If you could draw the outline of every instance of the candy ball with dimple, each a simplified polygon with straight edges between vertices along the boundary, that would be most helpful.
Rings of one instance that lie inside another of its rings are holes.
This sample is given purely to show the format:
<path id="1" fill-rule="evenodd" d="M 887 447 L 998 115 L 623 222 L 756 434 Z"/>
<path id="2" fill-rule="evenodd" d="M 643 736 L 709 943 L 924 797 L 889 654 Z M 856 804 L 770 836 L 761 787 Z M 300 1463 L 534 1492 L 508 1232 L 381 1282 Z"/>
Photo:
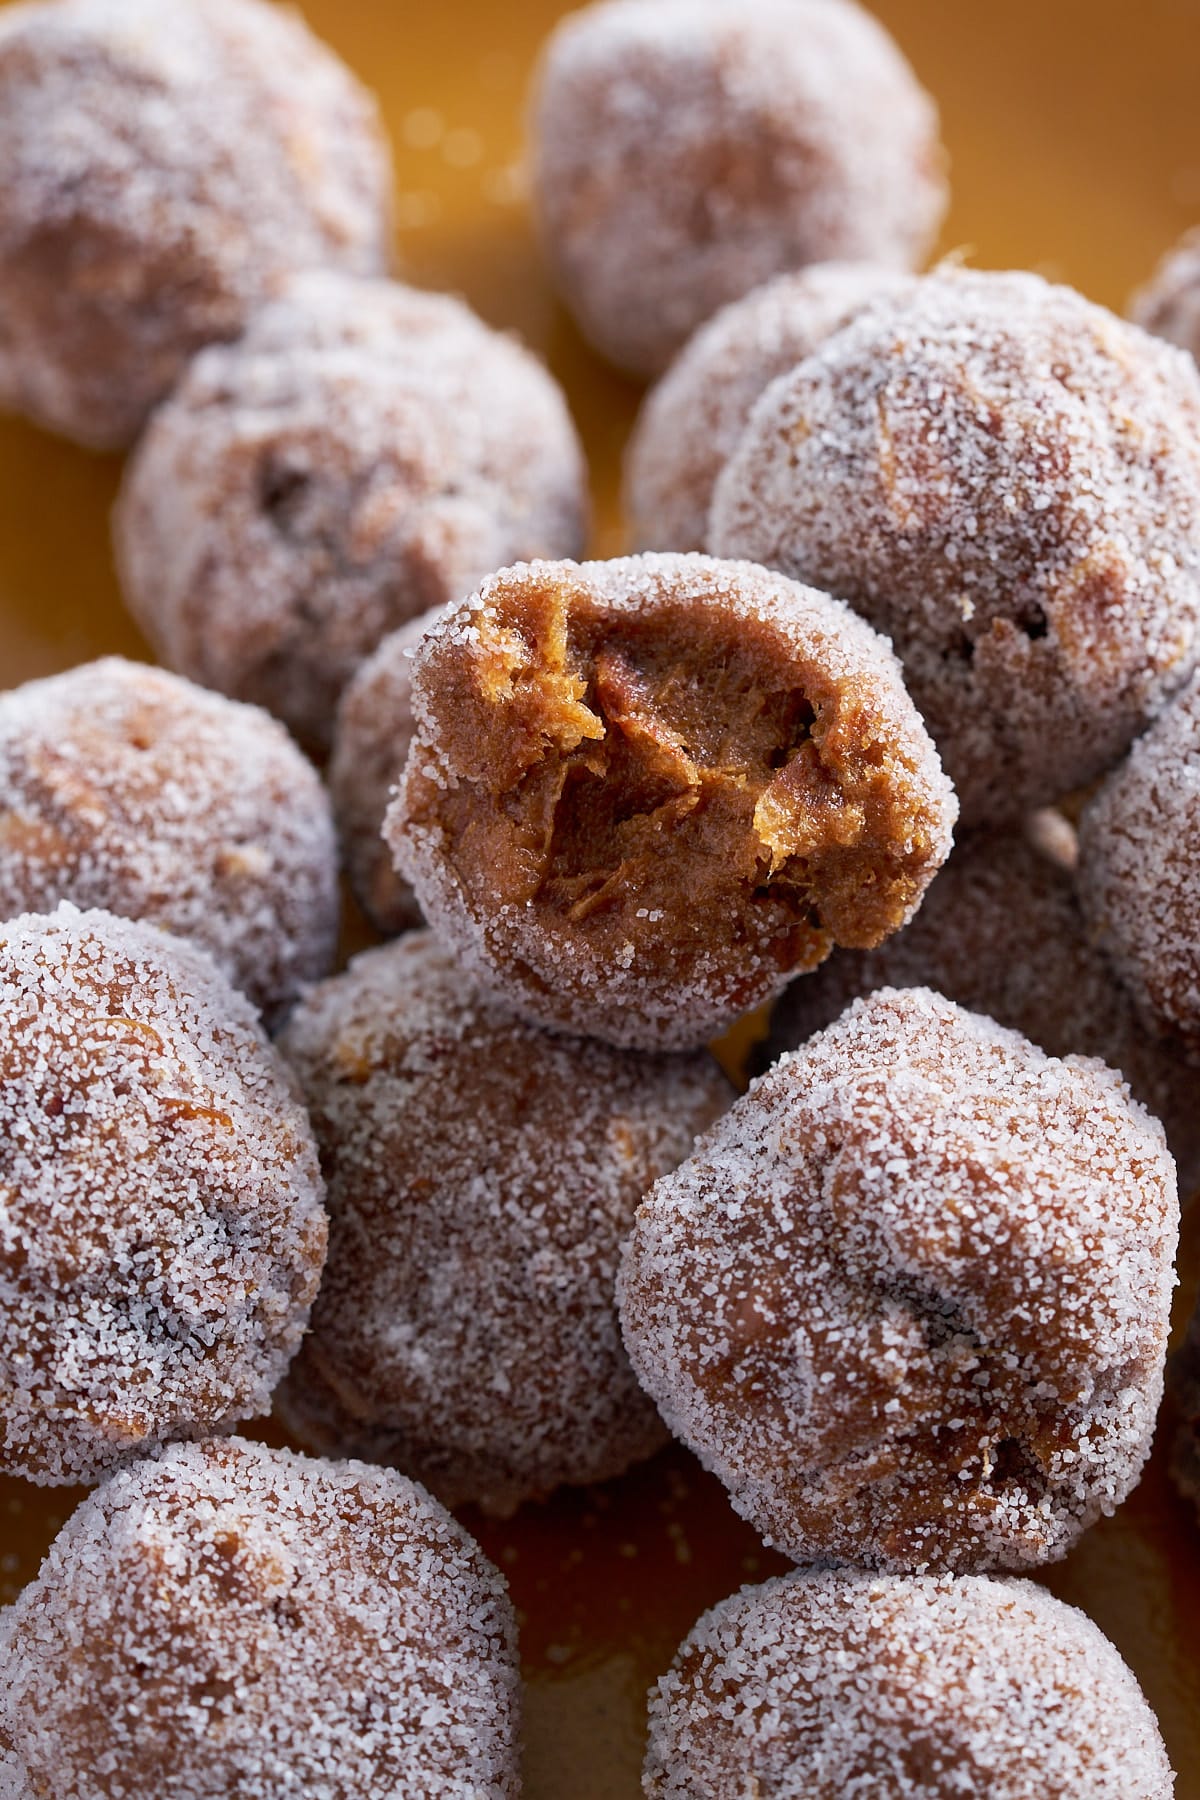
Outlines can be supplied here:
<path id="1" fill-rule="evenodd" d="M 327 747 L 339 694 L 386 634 L 432 607 L 466 594 L 491 570 L 523 557 L 574 555 L 581 549 L 586 505 L 583 457 L 560 389 L 536 357 L 450 297 L 315 270 L 294 278 L 275 301 L 254 316 L 240 341 L 203 352 L 153 420 L 129 468 L 115 514 L 116 550 L 126 601 L 163 662 L 199 681 L 276 713 L 308 746 Z"/>
<path id="2" fill-rule="evenodd" d="M 345 973 L 317 987 L 295 1012 L 280 1041 L 310 1111 L 329 1182 L 331 1252 L 309 1334 L 278 1398 L 283 1417 L 302 1439 L 321 1451 L 387 1461 L 422 1480 L 450 1505 L 474 1500 L 499 1513 L 559 1486 L 606 1480 L 661 1446 L 666 1430 L 628 1368 L 616 1316 L 615 1283 L 620 1250 L 645 1189 L 679 1162 L 733 1097 L 726 1078 L 708 1054 L 642 1057 L 530 1027 L 480 994 L 452 954 L 424 931 L 358 957 Z"/>
<path id="3" fill-rule="evenodd" d="M 637 548 L 688 551 L 707 548 L 709 510 L 715 481 L 738 444 L 754 406 L 770 383 L 796 366 L 879 295 L 907 292 L 914 278 L 897 271 L 868 263 L 832 262 L 779 277 L 723 309 L 697 331 L 645 399 L 625 459 L 625 506 Z"/>
<path id="4" fill-rule="evenodd" d="M 650 1728 L 643 1789 L 650 1800 L 732 1800 L 732 1795 L 770 1795 L 775 1800 L 846 1800 L 849 1795 L 886 1796 L 888 1800 L 1144 1800 L 1170 1800 L 1175 1785 L 1157 1723 L 1130 1669 L 1091 1619 L 1031 1582 L 971 1576 L 882 1577 L 851 1570 L 800 1572 L 739 1593 L 704 1614 L 650 1695 Z"/>
<path id="5" fill-rule="evenodd" d="M 1131 1098 L 1120 1076 L 1094 1061 L 1050 1058 L 1017 1034 L 922 989 L 881 990 L 757 1081 L 677 1171 L 659 1181 L 641 1206 L 619 1282 L 624 1334 L 633 1367 L 671 1427 L 726 1484 L 734 1505 L 772 1544 L 797 1560 L 839 1559 L 887 1570 L 1025 1568 L 1062 1557 L 1088 1525 L 1113 1510 L 1135 1485 L 1148 1452 L 1162 1386 L 1178 1221 L 1175 1170 L 1159 1125 Z"/>
<path id="6" fill-rule="evenodd" d="M 203 945 L 231 980 L 274 1021 L 294 1001 L 302 985 L 325 975 L 332 963 L 338 925 L 337 848 L 327 795 L 315 771 L 279 724 L 261 711 L 219 697 L 165 672 L 109 657 L 0 694 L 0 918 L 52 910 L 61 900 L 145 921 Z"/>
<path id="7" fill-rule="evenodd" d="M 862 260 L 904 269 L 920 264 L 931 246 L 945 206 L 946 189 L 935 108 L 884 28 L 852 0 L 624 0 L 604 0 L 561 21 L 544 52 L 531 112 L 533 188 L 543 247 L 560 288 L 584 334 L 605 357 L 639 375 L 658 375 L 704 320 L 777 274 L 827 260 Z"/>
<path id="8" fill-rule="evenodd" d="M 130 442 L 196 351 L 207 342 L 237 336 L 248 314 L 290 270 L 315 263 L 371 275 L 387 268 L 392 171 L 375 104 L 355 77 L 287 8 L 252 0 L 36 0 L 0 11 L 0 402 L 86 444 L 117 448 Z"/>
<path id="9" fill-rule="evenodd" d="M 695 556 L 644 556 L 603 563 L 536 563 L 502 571 L 436 621 L 420 644 L 413 667 L 414 740 L 383 830 L 402 874 L 412 882 L 424 914 L 469 969 L 535 1022 L 646 1049 L 694 1047 L 825 957 L 834 944 L 874 945 L 907 920 L 949 848 L 956 801 L 886 643 L 836 601 L 758 568 Z"/>
<path id="10" fill-rule="evenodd" d="M 203 950 L 149 926 L 65 906 L 50 916 L 27 915 L 0 927 L 0 1186 L 6 1214 L 0 1252 L 0 1470 L 50 1484 L 92 1479 L 167 1439 L 211 1435 L 269 1410 L 271 1393 L 299 1344 L 324 1264 L 327 1228 L 316 1146 L 285 1069 L 263 1035 L 252 1006 L 232 989 Z"/>
<path id="11" fill-rule="evenodd" d="M 381 832 L 392 792 L 404 767 L 415 726 L 412 709 L 412 659 L 415 648 L 440 611 L 434 609 L 387 636 L 357 672 L 344 691 L 336 714 L 328 782 L 349 879 L 357 900 L 378 930 L 390 935 L 421 924 L 421 912 L 410 887 L 396 872 Z"/>
<path id="12" fill-rule="evenodd" d="M 880 299 L 765 393 L 715 489 L 708 542 L 719 555 L 750 557 L 835 593 L 892 639 L 912 695 L 955 783 L 967 823 L 1013 818 L 1103 774 L 1188 677 L 1200 651 L 1200 377 L 1190 359 L 1077 295 L 1033 276 L 947 269 L 916 283 L 910 294 Z"/>
<path id="13" fill-rule="evenodd" d="M 90 1800 L 228 1800 L 229 1796 L 320 1795 L 323 1800 L 395 1800 L 401 1795 L 463 1800 L 513 1800 L 519 1791 L 516 1629 L 504 1583 L 465 1531 L 419 1487 L 393 1473 L 352 1462 L 325 1462 L 235 1439 L 171 1448 L 114 1475 L 72 1515 L 0 1629 L 0 1732 L 12 1743 L 13 1779 L 26 1775 L 32 1793 Z"/>

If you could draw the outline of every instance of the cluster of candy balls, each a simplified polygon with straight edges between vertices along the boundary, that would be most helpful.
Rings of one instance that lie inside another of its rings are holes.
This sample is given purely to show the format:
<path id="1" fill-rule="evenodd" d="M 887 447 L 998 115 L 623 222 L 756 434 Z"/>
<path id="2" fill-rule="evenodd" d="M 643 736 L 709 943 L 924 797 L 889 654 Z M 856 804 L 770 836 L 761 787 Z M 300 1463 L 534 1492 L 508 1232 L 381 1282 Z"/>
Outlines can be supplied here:
<path id="1" fill-rule="evenodd" d="M 886 33 L 850 0 L 606 0 L 562 22 L 543 55 L 531 111 L 532 189 L 547 259 L 582 330 L 609 360 L 653 378 L 628 455 L 626 499 L 637 555 L 584 563 L 586 467 L 562 394 L 536 358 L 456 302 L 388 279 L 390 162 L 371 97 L 295 15 L 259 0 L 34 0 L 0 10 L 0 403 L 88 445 L 132 448 L 114 524 L 126 600 L 167 670 L 109 659 L 0 694 L 0 1468 L 42 1483 L 97 1482 L 0 1626 L 0 1794 L 19 1800 L 503 1799 L 519 1791 L 516 1631 L 504 1584 L 446 1506 L 508 1511 L 557 1487 L 612 1478 L 675 1435 L 721 1478 L 735 1507 L 798 1568 L 705 1614 L 653 1693 L 644 1791 L 665 1800 L 887 1795 L 890 1800 L 1166 1800 L 1173 1782 L 1156 1724 L 1129 1670 L 1089 1621 L 1019 1576 L 1061 1555 L 1139 1479 L 1162 1393 L 1179 1201 L 1200 1170 L 1200 412 L 1200 251 L 1185 244 L 1138 301 L 1138 326 L 1030 274 L 920 268 L 939 229 L 946 189 L 935 109 Z M 757 1081 L 738 1099 L 705 1043 L 780 993 Z M 384 940 L 335 975 L 339 862 Z M 305 1456 L 230 1435 L 274 1404 Z M 1200 1448 L 1186 1423 L 1176 1461 L 1185 1490 L 1200 1488 Z M 1200 1414 L 1200 1342 L 1177 1382 L 1185 1413 Z"/>

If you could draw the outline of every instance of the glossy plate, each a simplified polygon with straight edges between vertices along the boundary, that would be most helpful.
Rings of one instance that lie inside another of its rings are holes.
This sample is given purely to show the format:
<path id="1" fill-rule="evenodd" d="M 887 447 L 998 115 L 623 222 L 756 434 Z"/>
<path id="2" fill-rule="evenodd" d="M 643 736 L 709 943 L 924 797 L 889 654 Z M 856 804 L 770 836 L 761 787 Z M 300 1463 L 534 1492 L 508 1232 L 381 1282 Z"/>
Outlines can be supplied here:
<path id="1" fill-rule="evenodd" d="M 986 266 L 1033 266 L 1118 309 L 1175 235 L 1200 217 L 1200 0 L 1008 0 L 1004 7 L 949 0 L 880 0 L 877 8 L 941 103 L 956 196 L 944 243 Z M 415 283 L 461 292 L 493 325 L 514 328 L 547 357 L 566 388 L 593 463 L 596 553 L 623 548 L 617 505 L 618 458 L 639 396 L 586 352 L 548 290 L 527 226 L 520 171 L 522 98 L 535 50 L 561 8 L 546 0 L 448 0 L 412 8 L 391 0 L 305 0 L 310 21 L 380 93 L 397 150 L 400 262 Z M 731 1513 L 720 1489 L 681 1451 L 670 1451 L 618 1483 L 527 1509 L 503 1526 L 463 1515 L 508 1577 L 522 1621 L 527 1674 L 527 1800 L 636 1800 L 646 1691 L 700 1611 L 741 1584 L 783 1567 Z M 120 465 L 74 450 L 17 423 L 0 421 L 0 686 L 110 652 L 146 654 L 120 604 L 111 567 L 106 520 Z M 1131 1662 L 1160 1718 L 1184 1800 L 1200 1800 L 1200 1528 L 1166 1482 L 1162 1442 L 1141 1487 L 1117 1517 L 1094 1530 L 1047 1580 L 1057 1593 L 1088 1610 Z M 0 1480 L 0 1599 L 12 1599 L 79 1496 Z M 1200 1262 L 1200 1232 L 1194 1219 L 1185 1234 L 1180 1314 L 1190 1305 Z"/>

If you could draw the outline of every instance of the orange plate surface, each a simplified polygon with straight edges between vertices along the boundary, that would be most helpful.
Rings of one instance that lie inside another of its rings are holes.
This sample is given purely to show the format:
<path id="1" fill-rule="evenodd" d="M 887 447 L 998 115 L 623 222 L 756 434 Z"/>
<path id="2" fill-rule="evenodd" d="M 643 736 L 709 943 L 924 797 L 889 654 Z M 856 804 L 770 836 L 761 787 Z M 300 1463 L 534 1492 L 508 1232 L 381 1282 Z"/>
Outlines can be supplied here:
<path id="1" fill-rule="evenodd" d="M 877 8 L 940 101 L 953 164 L 954 204 L 943 246 L 966 249 L 983 266 L 1033 266 L 1117 308 L 1179 230 L 1200 218 L 1200 0 L 1005 0 L 879 0 Z M 399 257 L 412 281 L 461 293 L 493 324 L 516 329 L 547 357 L 566 387 L 593 464 L 596 507 L 595 550 L 605 555 L 623 547 L 615 494 L 620 453 L 638 393 L 587 354 L 550 293 L 531 240 L 521 193 L 521 110 L 530 61 L 560 7 L 546 0 L 451 0 L 411 7 L 396 0 L 306 0 L 310 21 L 380 93 L 397 149 Z M 527 1794 L 530 1800 L 632 1800 L 638 1793 L 645 1690 L 700 1611 L 739 1585 L 782 1566 L 731 1513 L 720 1490 L 684 1453 L 672 1450 L 619 1483 L 529 1509 L 502 1526 L 465 1516 L 508 1577 L 521 1615 L 527 1676 Z M 106 520 L 120 466 L 0 420 L 0 687 L 110 651 L 145 654 L 119 603 L 110 561 Z M 1134 1666 L 1161 1720 L 1184 1800 L 1200 1800 L 1200 1530 L 1166 1483 L 1161 1446 L 1141 1487 L 1118 1516 L 1095 1530 L 1047 1580 L 1057 1593 L 1089 1610 Z M 78 1496 L 0 1480 L 0 1599 L 14 1596 Z M 1183 1261 L 1180 1311 L 1193 1299 L 1199 1234 L 1193 1220 Z"/>

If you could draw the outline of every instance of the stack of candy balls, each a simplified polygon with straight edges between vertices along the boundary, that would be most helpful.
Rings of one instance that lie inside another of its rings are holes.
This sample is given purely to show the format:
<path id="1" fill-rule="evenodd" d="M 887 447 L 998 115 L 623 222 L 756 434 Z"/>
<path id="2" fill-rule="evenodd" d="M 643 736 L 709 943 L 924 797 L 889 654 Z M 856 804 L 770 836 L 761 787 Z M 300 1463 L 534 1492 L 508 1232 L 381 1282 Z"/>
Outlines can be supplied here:
<path id="1" fill-rule="evenodd" d="M 928 264 L 948 198 L 937 111 L 894 42 L 854 0 L 601 0 L 562 21 L 544 48 L 529 105 L 531 195 L 546 266 L 594 351 L 650 386 L 624 464 L 630 555 L 588 562 L 588 469 L 563 393 L 537 357 L 454 298 L 404 285 L 391 271 L 391 157 L 373 97 L 293 12 L 255 0 L 28 0 L 0 9 L 0 405 L 86 446 L 130 451 L 112 525 L 123 596 L 162 668 L 110 657 L 0 693 L 0 1473 L 91 1488 L 0 1620 L 0 1793 L 16 1800 L 505 1800 L 521 1791 L 518 1627 L 505 1582 L 449 1507 L 505 1516 L 562 1488 L 611 1481 L 678 1439 L 793 1571 L 729 1596 L 700 1619 L 651 1693 L 643 1791 L 657 1799 L 1169 1800 L 1174 1776 L 1138 1682 L 1094 1624 L 1030 1579 L 1126 1499 L 1143 1470 L 1162 1400 L 1181 1195 L 1200 1179 L 1200 574 L 1200 247 L 1185 241 L 1137 297 L 1132 323 L 1035 274 Z M 1200 1323 L 1175 1365 L 1178 1483 L 1200 1501 Z M 764 1007 L 754 1081 L 741 1093 L 707 1046 Z M 379 940 L 338 968 L 341 871 Z M 238 1434 L 273 1409 L 296 1449 Z"/>

